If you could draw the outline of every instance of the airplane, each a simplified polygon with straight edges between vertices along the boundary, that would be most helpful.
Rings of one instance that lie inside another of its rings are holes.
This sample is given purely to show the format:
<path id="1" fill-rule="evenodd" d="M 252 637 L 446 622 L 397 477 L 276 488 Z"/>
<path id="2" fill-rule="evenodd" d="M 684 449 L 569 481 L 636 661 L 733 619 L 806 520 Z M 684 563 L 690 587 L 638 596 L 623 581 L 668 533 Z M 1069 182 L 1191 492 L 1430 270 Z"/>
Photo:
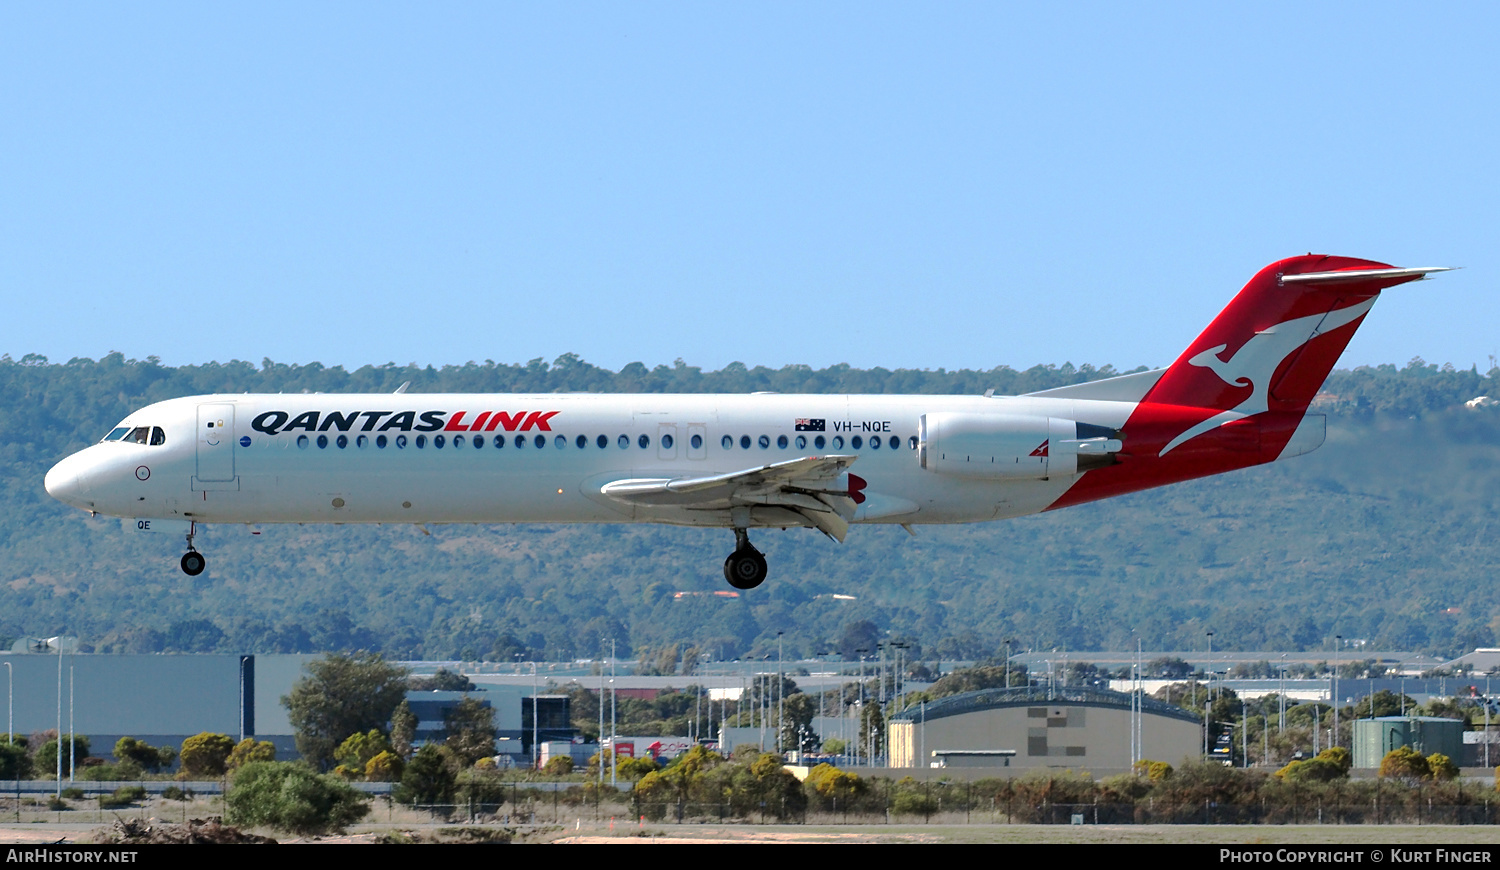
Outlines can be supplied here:
<path id="1" fill-rule="evenodd" d="M 732 529 L 736 546 L 724 563 L 725 580 L 736 589 L 753 589 L 767 578 L 766 557 L 749 542 L 751 529 L 811 527 L 842 543 L 853 525 L 971 523 L 1032 514 L 1301 455 L 1324 440 L 1324 419 L 1307 408 L 1382 290 L 1448 270 L 1443 267 L 1401 268 L 1363 259 L 1308 254 L 1278 261 L 1260 270 L 1171 366 L 1017 396 L 747 394 L 743 395 L 451 394 L 395 394 L 203 395 L 158 402 L 129 415 L 98 442 L 59 461 L 44 477 L 49 495 L 88 512 L 124 518 L 126 528 L 186 534 L 181 570 L 197 577 L 207 564 L 193 543 L 201 525 L 296 523 L 658 523 Z"/>

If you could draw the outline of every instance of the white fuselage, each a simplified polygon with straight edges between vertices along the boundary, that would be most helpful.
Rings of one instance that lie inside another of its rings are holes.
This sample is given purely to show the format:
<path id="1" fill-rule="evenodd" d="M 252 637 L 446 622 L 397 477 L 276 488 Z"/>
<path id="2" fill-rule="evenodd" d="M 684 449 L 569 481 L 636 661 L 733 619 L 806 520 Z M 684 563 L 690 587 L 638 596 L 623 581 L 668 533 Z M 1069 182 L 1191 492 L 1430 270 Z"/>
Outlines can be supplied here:
<path id="1" fill-rule="evenodd" d="M 604 495 L 603 486 L 620 480 L 705 478 L 810 456 L 857 456 L 850 470 L 868 484 L 851 522 L 963 523 L 1030 514 L 1046 509 L 1082 476 L 1068 467 L 1028 474 L 949 473 L 922 466 L 923 415 L 1042 420 L 1043 430 L 1049 417 L 1114 429 L 1124 425 L 1136 402 L 1027 397 L 596 394 L 199 395 L 157 403 L 133 413 L 116 430 L 162 429 L 161 444 L 139 443 L 131 438 L 102 441 L 63 460 L 46 476 L 49 493 L 79 508 L 120 517 L 192 520 L 199 523 L 376 523 L 657 522 L 718 527 L 807 525 L 793 513 L 769 507 L 735 515 L 721 504 L 633 504 Z"/>

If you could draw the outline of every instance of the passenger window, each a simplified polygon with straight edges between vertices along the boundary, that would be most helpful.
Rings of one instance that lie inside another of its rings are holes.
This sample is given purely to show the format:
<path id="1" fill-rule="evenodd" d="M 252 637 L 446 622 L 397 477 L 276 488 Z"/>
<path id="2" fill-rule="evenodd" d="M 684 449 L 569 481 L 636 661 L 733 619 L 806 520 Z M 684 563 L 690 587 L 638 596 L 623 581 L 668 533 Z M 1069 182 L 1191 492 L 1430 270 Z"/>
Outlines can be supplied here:
<path id="1" fill-rule="evenodd" d="M 456 449 L 465 446 L 466 438 L 462 435 L 454 435 L 452 441 L 452 446 Z"/>
<path id="2" fill-rule="evenodd" d="M 485 437 L 477 435 L 472 438 L 474 448 L 479 449 L 483 447 L 485 443 Z"/>
<path id="3" fill-rule="evenodd" d="M 576 437 L 576 447 L 580 449 L 586 448 L 587 444 L 587 437 L 581 434 Z"/>
<path id="4" fill-rule="evenodd" d="M 565 436 L 561 435 L 557 435 L 554 439 L 554 443 L 557 448 L 561 449 L 567 447 L 567 440 Z"/>
<path id="5" fill-rule="evenodd" d="M 807 445 L 807 438 L 803 435 L 798 435 L 796 438 L 795 443 L 798 450 L 805 449 Z"/>
<path id="6" fill-rule="evenodd" d="M 702 448 L 704 439 L 700 434 L 693 434 L 690 439 L 690 448 L 696 450 Z"/>
<path id="7" fill-rule="evenodd" d="M 913 450 L 917 449 L 918 445 L 918 439 L 915 435 L 908 438 L 908 444 L 909 448 Z"/>
<path id="8" fill-rule="evenodd" d="M 442 435 L 436 435 L 433 440 L 434 446 L 437 449 L 442 449 L 445 444 L 445 437 Z M 420 445 L 420 439 L 419 441 L 419 447 Z"/>
<path id="9" fill-rule="evenodd" d="M 336 442 L 338 449 L 345 449 L 348 444 L 348 440 L 347 436 L 342 434 L 337 437 Z"/>
<path id="10" fill-rule="evenodd" d="M 787 449 L 789 442 L 787 436 L 783 435 L 778 436 L 777 443 L 778 448 L 783 449 Z"/>
<path id="11" fill-rule="evenodd" d="M 418 435 L 415 440 L 415 446 L 419 449 L 425 448 L 426 444 L 426 435 Z"/>
<path id="12" fill-rule="evenodd" d="M 758 437 L 758 443 L 761 449 L 768 449 L 770 445 L 770 441 L 769 436 L 764 434 Z"/>
<path id="13" fill-rule="evenodd" d="M 862 449 L 862 437 L 857 435 L 851 438 L 851 447 L 856 450 Z"/>
<path id="14" fill-rule="evenodd" d="M 888 444 L 890 449 L 894 450 L 899 448 L 900 440 L 898 436 L 891 435 L 888 440 Z"/>
<path id="15" fill-rule="evenodd" d="M 638 446 L 642 449 L 646 449 L 649 447 L 650 441 L 649 437 L 642 433 L 637 440 Z"/>
<path id="16" fill-rule="evenodd" d="M 356 446 L 360 449 L 364 449 L 368 447 L 369 443 L 369 438 L 365 435 L 359 435 L 356 440 Z"/>
<path id="17" fill-rule="evenodd" d="M 505 436 L 497 435 L 494 438 L 494 445 L 497 449 L 504 448 L 506 441 Z"/>
<path id="18" fill-rule="evenodd" d="M 825 436 L 819 435 L 814 438 L 814 445 L 816 449 L 821 450 L 825 447 L 826 443 Z"/>
<path id="19" fill-rule="evenodd" d="M 307 449 L 309 445 L 309 438 L 305 435 L 299 435 L 296 442 L 298 449 Z"/>
<path id="20" fill-rule="evenodd" d="M 536 448 L 541 449 L 545 447 L 546 441 L 545 436 L 539 434 L 534 437 L 534 443 Z"/>
<path id="21" fill-rule="evenodd" d="M 152 430 L 150 444 L 153 446 L 160 446 L 165 444 L 165 437 L 164 430 L 160 427 L 153 427 Z"/>
<path id="22" fill-rule="evenodd" d="M 875 436 L 870 439 L 870 447 L 876 450 L 880 449 L 881 445 L 881 439 L 879 436 Z"/>
<path id="23" fill-rule="evenodd" d="M 834 449 L 839 450 L 844 447 L 844 440 L 842 436 L 834 436 L 832 443 Z"/>
<path id="24" fill-rule="evenodd" d="M 726 450 L 732 449 L 734 442 L 732 436 L 728 435 L 724 435 L 721 440 L 721 447 Z"/>
<path id="25" fill-rule="evenodd" d="M 317 446 L 321 449 L 325 449 L 328 445 L 328 439 L 326 435 L 319 435 L 317 438 Z"/>
<path id="26" fill-rule="evenodd" d="M 606 435 L 601 434 L 597 436 L 596 442 L 598 449 L 605 449 L 608 445 L 608 439 Z"/>
<path id="27" fill-rule="evenodd" d="M 663 449 L 672 449 L 675 440 L 671 434 L 663 434 L 661 437 L 661 445 Z"/>
<path id="28" fill-rule="evenodd" d="M 740 439 L 740 445 L 742 449 L 749 449 L 752 443 L 751 438 L 747 435 L 742 435 Z"/>
<path id="29" fill-rule="evenodd" d="M 399 449 L 404 449 L 407 445 L 408 441 L 407 436 L 403 434 L 404 435 L 398 435 L 395 440 L 396 447 Z"/>
<path id="30" fill-rule="evenodd" d="M 617 442 L 619 449 L 627 449 L 630 443 L 628 435 L 622 434 L 618 436 Z"/>
<path id="31" fill-rule="evenodd" d="M 377 448 L 381 449 L 385 449 L 389 443 L 386 435 L 378 435 L 375 441 Z"/>
<path id="32" fill-rule="evenodd" d="M 526 445 L 526 437 L 523 435 L 516 435 L 514 441 L 516 448 L 524 448 Z"/>

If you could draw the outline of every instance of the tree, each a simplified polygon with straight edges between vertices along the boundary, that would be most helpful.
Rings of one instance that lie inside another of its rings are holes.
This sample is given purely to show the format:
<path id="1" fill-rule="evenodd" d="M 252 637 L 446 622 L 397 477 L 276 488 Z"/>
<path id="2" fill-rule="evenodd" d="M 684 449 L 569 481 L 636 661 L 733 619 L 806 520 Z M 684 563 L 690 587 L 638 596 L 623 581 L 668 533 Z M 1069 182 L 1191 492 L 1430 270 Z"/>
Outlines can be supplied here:
<path id="1" fill-rule="evenodd" d="M 378 654 L 361 652 L 350 654 L 331 654 L 305 666 L 306 675 L 295 683 L 290 694 L 281 698 L 295 732 L 297 749 L 303 758 L 321 770 L 332 764 L 336 747 L 350 735 L 375 729 L 384 731 L 397 707 L 405 697 L 408 673 L 405 669 L 389 664 Z"/>
<path id="2" fill-rule="evenodd" d="M 1150 783 L 1162 782 L 1171 778 L 1175 770 L 1169 763 L 1153 760 L 1143 759 L 1135 763 L 1134 770 L 1137 776 L 1144 775 Z"/>
<path id="3" fill-rule="evenodd" d="M 1379 776 L 1383 778 L 1396 778 L 1412 783 L 1429 777 L 1431 773 L 1427 759 L 1409 747 L 1399 747 L 1385 754 L 1379 769 Z"/>
<path id="4" fill-rule="evenodd" d="M 490 706 L 466 695 L 459 703 L 445 712 L 444 719 L 445 744 L 466 767 L 482 758 L 494 755 L 496 731 L 494 723 L 494 711 Z"/>
<path id="5" fill-rule="evenodd" d="M 13 742 L 7 740 L 0 743 L 0 779 L 8 779 L 12 780 L 26 778 L 31 774 L 31 759 L 26 750 L 24 742 L 19 741 Z"/>
<path id="6" fill-rule="evenodd" d="M 183 743 L 180 755 L 182 777 L 189 779 L 209 779 L 223 776 L 227 771 L 227 762 L 236 745 L 228 735 L 206 732 L 187 738 Z"/>
<path id="7" fill-rule="evenodd" d="M 380 731 L 372 729 L 366 733 L 350 735 L 335 752 L 335 758 L 340 763 L 335 770 L 336 773 L 347 778 L 362 776 L 369 762 L 378 755 L 389 752 L 391 748 L 389 741 Z"/>
<path id="8" fill-rule="evenodd" d="M 367 797 L 331 776 L 317 774 L 304 764 L 261 762 L 247 763 L 236 772 L 232 787 L 225 799 L 230 823 L 249 825 L 264 825 L 298 834 L 307 835 L 341 830 L 365 816 L 368 811 Z"/>
<path id="9" fill-rule="evenodd" d="M 1192 675 L 1193 669 L 1191 665 L 1183 659 L 1174 657 L 1160 657 L 1149 662 L 1145 665 L 1144 674 L 1152 678 L 1175 680 L 1183 680 Z"/>
<path id="10" fill-rule="evenodd" d="M 54 776 L 58 768 L 59 754 L 61 754 L 61 769 L 66 777 L 71 759 L 75 766 L 80 765 L 89 754 L 90 748 L 88 737 L 81 735 L 63 735 L 60 741 L 55 737 L 43 743 L 37 750 L 33 759 L 33 770 L 43 776 Z"/>
<path id="11" fill-rule="evenodd" d="M 836 644 L 840 654 L 846 660 L 853 660 L 874 650 L 880 639 L 880 629 L 870 620 L 861 620 L 846 624 Z"/>
<path id="12" fill-rule="evenodd" d="M 113 755 L 119 762 L 130 761 L 147 771 L 157 772 L 164 767 L 168 767 L 177 759 L 177 751 L 170 746 L 154 747 L 131 736 L 123 736 L 115 744 Z"/>
<path id="13" fill-rule="evenodd" d="M 799 691 L 786 697 L 782 709 L 782 747 L 794 748 L 804 751 L 811 751 L 817 747 L 818 737 L 812 730 L 812 720 L 817 714 L 817 703 L 807 694 Z"/>
<path id="14" fill-rule="evenodd" d="M 414 750 L 415 734 L 419 722 L 418 718 L 412 711 L 408 702 L 404 698 L 392 714 L 391 721 L 391 750 L 404 760 L 410 758 Z"/>
<path id="15" fill-rule="evenodd" d="M 372 782 L 396 782 L 400 780 L 405 767 L 405 762 L 400 756 L 391 751 L 384 751 L 369 759 L 364 769 L 365 780 Z"/>
<path id="16" fill-rule="evenodd" d="M 755 781 L 753 792 L 759 799 L 762 812 L 773 814 L 778 818 L 783 819 L 801 815 L 806 809 L 806 796 L 801 783 L 795 776 L 784 769 L 784 759 L 776 753 L 764 753 L 748 768 Z"/>
<path id="17" fill-rule="evenodd" d="M 252 738 L 247 737 L 235 746 L 226 761 L 226 767 L 228 771 L 233 772 L 243 765 L 253 762 L 274 761 L 276 753 L 274 744 L 268 741 L 256 741 Z"/>
<path id="18" fill-rule="evenodd" d="M 1352 716 L 1356 719 L 1372 718 L 1372 711 L 1374 717 L 1396 716 L 1405 711 L 1409 712 L 1417 709 L 1417 703 L 1409 697 L 1383 689 L 1359 700 L 1353 707 Z"/>
<path id="19" fill-rule="evenodd" d="M 943 676 L 928 689 L 929 698 L 935 699 L 955 694 L 991 688 L 1004 688 L 1009 674 L 1009 686 L 1024 686 L 1028 684 L 1028 675 L 1026 669 L 1020 663 L 1012 662 L 1009 668 L 1003 665 L 987 665 L 971 668 L 954 670 Z"/>
<path id="20" fill-rule="evenodd" d="M 841 807 L 847 810 L 851 801 L 866 791 L 867 785 L 858 775 L 844 771 L 830 764 L 822 763 L 813 768 L 808 774 L 804 786 L 819 798 L 825 808 Z"/>
<path id="21" fill-rule="evenodd" d="M 1449 756 L 1439 753 L 1432 753 L 1426 760 L 1431 778 L 1435 781 L 1443 782 L 1455 779 L 1459 774 L 1459 768 L 1452 761 Z"/>
<path id="22" fill-rule="evenodd" d="M 451 804 L 456 787 L 456 776 L 450 764 L 452 753 L 447 747 L 428 743 L 420 748 L 402 773 L 399 785 L 392 794 L 398 802 L 410 804 Z"/>
<path id="23" fill-rule="evenodd" d="M 464 675 L 444 668 L 439 668 L 432 676 L 412 676 L 409 680 L 409 687 L 411 691 L 451 691 L 466 692 L 476 690 L 476 685 Z"/>

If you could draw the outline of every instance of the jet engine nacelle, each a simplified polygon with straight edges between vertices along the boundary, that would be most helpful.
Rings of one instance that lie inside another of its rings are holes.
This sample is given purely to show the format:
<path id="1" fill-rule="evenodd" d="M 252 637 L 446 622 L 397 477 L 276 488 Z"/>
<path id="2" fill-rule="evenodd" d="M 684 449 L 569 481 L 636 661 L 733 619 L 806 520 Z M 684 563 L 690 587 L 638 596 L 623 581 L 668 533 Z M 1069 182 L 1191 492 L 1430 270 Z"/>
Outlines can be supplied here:
<path id="1" fill-rule="evenodd" d="M 1044 479 L 1053 474 L 1071 474 L 1076 472 L 1076 455 L 1052 456 L 1051 443 L 1076 438 L 1076 424 L 1071 420 L 1034 416 L 1010 416 L 964 413 L 932 413 L 921 416 L 919 435 L 919 454 L 922 467 L 938 473 L 989 479 Z"/>
<path id="2" fill-rule="evenodd" d="M 1053 417 L 959 413 L 931 413 L 922 416 L 919 426 L 919 457 L 922 468 L 939 473 L 983 479 L 1045 479 L 1060 475 L 1071 475 L 1115 461 L 1112 455 L 1123 449 L 1117 433 L 1104 427 Z"/>

